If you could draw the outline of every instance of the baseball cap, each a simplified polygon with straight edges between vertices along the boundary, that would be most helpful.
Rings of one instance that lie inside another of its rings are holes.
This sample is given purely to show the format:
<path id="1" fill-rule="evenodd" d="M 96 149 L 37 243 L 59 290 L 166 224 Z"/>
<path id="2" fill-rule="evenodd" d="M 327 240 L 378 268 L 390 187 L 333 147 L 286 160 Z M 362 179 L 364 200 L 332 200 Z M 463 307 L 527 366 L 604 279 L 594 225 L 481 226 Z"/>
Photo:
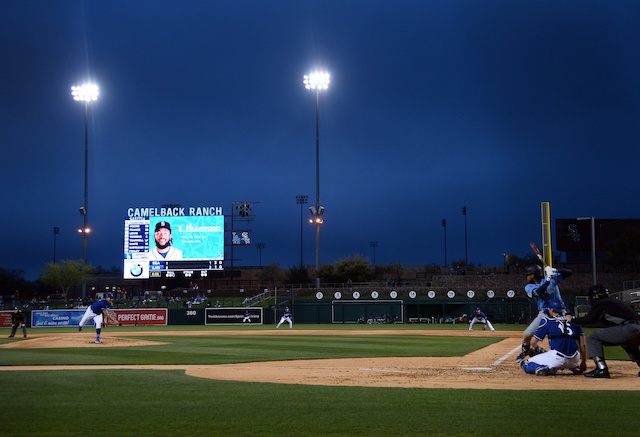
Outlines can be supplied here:
<path id="1" fill-rule="evenodd" d="M 553 299 L 549 301 L 548 304 L 549 309 L 552 309 L 557 312 L 560 313 L 562 312 L 562 304 L 559 300 L 555 299 Z"/>
<path id="2" fill-rule="evenodd" d="M 113 298 L 113 293 L 107 293 L 105 297 L 108 298 L 114 299 Z"/>
<path id="3" fill-rule="evenodd" d="M 170 223 L 165 221 L 161 221 L 157 223 L 155 227 L 155 232 L 158 232 L 159 229 L 164 228 L 169 229 L 167 230 L 171 231 Z"/>

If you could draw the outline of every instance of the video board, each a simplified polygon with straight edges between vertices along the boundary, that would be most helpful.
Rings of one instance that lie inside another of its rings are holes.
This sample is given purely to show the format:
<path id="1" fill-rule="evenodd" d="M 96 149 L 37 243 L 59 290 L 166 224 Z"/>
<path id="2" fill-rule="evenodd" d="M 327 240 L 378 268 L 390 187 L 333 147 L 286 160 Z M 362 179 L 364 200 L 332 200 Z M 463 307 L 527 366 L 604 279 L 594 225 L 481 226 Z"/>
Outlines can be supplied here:
<path id="1" fill-rule="evenodd" d="M 174 277 L 176 272 L 188 275 L 198 272 L 202 276 L 206 276 L 206 272 L 212 270 L 223 270 L 224 252 L 224 217 L 222 207 L 160 207 L 128 208 L 124 229 L 124 279 L 142 279 L 166 277 Z"/>

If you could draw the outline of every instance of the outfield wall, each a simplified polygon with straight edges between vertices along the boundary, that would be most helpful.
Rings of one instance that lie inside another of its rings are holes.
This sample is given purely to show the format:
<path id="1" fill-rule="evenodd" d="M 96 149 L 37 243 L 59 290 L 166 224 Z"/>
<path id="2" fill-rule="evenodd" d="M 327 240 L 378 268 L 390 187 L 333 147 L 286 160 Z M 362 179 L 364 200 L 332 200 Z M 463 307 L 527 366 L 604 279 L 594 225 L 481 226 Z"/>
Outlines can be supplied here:
<path id="1" fill-rule="evenodd" d="M 113 308 L 118 319 L 124 326 L 166 325 L 241 325 L 246 311 L 249 311 L 252 324 L 276 324 L 285 306 L 289 306 L 292 310 L 294 323 L 315 324 L 400 323 L 459 323 L 464 320 L 463 316 L 472 314 L 478 306 L 486 313 L 492 323 L 527 324 L 537 315 L 537 309 L 533 301 L 523 298 L 495 299 L 491 302 L 483 302 L 464 300 L 313 300 L 286 301 L 266 307 L 179 308 L 175 309 L 159 308 L 123 309 Z M 80 308 L 64 310 L 42 310 L 24 311 L 28 327 L 42 328 L 68 326 L 77 326 L 85 310 Z M 0 328 L 10 328 L 10 311 L 0 311 Z M 569 312 L 574 313 L 575 299 L 566 299 Z"/>

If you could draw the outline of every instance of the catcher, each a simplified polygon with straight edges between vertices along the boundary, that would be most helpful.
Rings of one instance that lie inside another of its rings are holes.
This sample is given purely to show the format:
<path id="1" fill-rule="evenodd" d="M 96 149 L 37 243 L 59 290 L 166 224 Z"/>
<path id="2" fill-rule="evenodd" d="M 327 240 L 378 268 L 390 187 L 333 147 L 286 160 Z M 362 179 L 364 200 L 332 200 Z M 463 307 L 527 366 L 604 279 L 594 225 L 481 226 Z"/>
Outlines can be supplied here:
<path id="1" fill-rule="evenodd" d="M 13 338 L 15 335 L 18 328 L 22 328 L 23 337 L 27 337 L 27 332 L 24 313 L 15 305 L 11 314 L 11 318 L 12 328 L 9 338 Z"/>
<path id="2" fill-rule="evenodd" d="M 98 344 L 101 342 L 100 337 L 102 328 L 106 326 L 109 320 L 121 327 L 121 325 L 118 321 L 114 312 L 109 310 L 112 305 L 113 293 L 108 293 L 105 298 L 97 301 L 88 307 L 79 324 L 78 331 L 81 332 L 85 324 L 90 320 L 94 320 L 96 331 L 96 338 L 95 343 Z"/>
<path id="3" fill-rule="evenodd" d="M 547 337 L 549 342 L 550 350 L 536 355 L 520 363 L 522 368 L 527 373 L 543 376 L 554 374 L 559 370 L 564 369 L 570 370 L 575 374 L 582 374 L 586 369 L 587 349 L 583 330 L 580 325 L 566 320 L 563 315 L 563 306 L 559 300 L 554 299 L 548 302 L 548 311 L 531 340 L 531 346 L 536 347 L 537 343 Z"/>

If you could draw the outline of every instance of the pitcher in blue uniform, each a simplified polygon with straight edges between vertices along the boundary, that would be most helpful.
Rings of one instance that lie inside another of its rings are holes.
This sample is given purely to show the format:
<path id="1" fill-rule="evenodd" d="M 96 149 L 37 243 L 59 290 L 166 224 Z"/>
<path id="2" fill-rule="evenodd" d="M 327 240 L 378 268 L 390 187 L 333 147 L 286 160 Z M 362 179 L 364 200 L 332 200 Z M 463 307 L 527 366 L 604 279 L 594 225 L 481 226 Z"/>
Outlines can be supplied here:
<path id="1" fill-rule="evenodd" d="M 100 338 L 101 330 L 105 317 L 111 320 L 116 324 L 120 324 L 117 320 L 111 316 L 107 310 L 112 306 L 113 293 L 108 293 L 103 300 L 101 299 L 95 302 L 87 308 L 79 324 L 78 331 L 82 331 L 84 325 L 90 320 L 94 320 L 96 331 L 96 338 L 95 343 L 99 344 L 101 342 Z"/>

